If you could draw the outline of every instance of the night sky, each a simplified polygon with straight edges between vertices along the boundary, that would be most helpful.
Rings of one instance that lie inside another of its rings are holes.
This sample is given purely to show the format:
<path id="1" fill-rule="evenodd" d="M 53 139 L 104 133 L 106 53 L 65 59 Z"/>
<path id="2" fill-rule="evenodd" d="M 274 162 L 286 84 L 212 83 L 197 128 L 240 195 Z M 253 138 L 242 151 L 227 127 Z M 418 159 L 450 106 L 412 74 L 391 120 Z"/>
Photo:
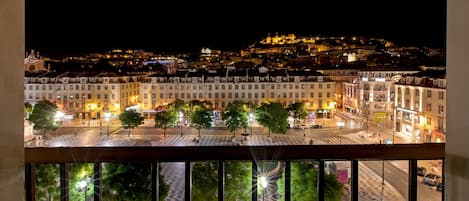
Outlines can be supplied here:
<path id="1" fill-rule="evenodd" d="M 226 50 L 246 47 L 269 33 L 294 33 L 298 35 L 320 35 L 343 36 L 356 35 L 389 39 L 399 44 L 425 46 L 444 48 L 446 28 L 446 0 L 417 0 L 333 1 L 329 0 L 317 1 L 308 0 L 298 1 L 294 0 L 282 1 L 221 1 L 217 3 L 208 1 L 144 1 L 66 0 L 54 1 L 26 0 L 26 48 L 40 51 L 42 55 L 53 57 L 82 54 L 108 50 L 112 48 L 138 48 L 158 52 L 181 52 L 198 51 L 203 47 Z"/>

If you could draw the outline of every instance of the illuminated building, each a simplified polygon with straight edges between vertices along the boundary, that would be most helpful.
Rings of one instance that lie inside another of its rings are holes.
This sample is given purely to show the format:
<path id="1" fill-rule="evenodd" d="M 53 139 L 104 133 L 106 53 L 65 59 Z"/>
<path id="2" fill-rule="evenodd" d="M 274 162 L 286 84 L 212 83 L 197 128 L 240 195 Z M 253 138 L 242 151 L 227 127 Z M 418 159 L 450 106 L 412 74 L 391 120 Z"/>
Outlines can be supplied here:
<path id="1" fill-rule="evenodd" d="M 421 138 L 426 142 L 437 142 L 445 140 L 446 128 L 446 84 L 445 71 L 431 71 L 434 72 L 441 72 L 436 76 L 429 76 L 425 71 L 415 75 L 403 77 L 399 82 L 395 84 L 395 90 L 397 94 L 395 98 L 395 112 L 396 118 L 394 122 L 396 131 L 415 138 Z"/>
<path id="2" fill-rule="evenodd" d="M 358 96 L 358 108 L 355 109 L 359 114 L 371 120 L 379 126 L 377 127 L 386 128 L 390 128 L 392 124 L 391 121 L 393 118 L 394 100 L 395 94 L 394 83 L 398 81 L 401 76 L 407 75 L 419 72 L 419 69 L 365 69 L 358 72 L 358 78 L 357 82 L 358 86 L 356 95 Z M 346 86 L 354 87 L 354 84 Z"/>
<path id="3" fill-rule="evenodd" d="M 46 100 L 56 103 L 60 109 L 69 114 L 73 114 L 76 118 L 80 118 L 84 119 L 89 117 L 96 118 L 103 117 L 102 113 L 106 111 L 112 112 L 118 114 L 124 110 L 128 106 L 138 104 L 138 76 L 119 76 L 113 73 L 100 73 L 94 76 L 90 73 L 65 73 L 59 74 L 51 72 L 49 73 L 26 73 L 24 80 L 24 93 L 25 101 L 34 105 L 37 101 Z"/>
<path id="4" fill-rule="evenodd" d="M 140 84 L 140 100 L 142 108 L 148 112 L 157 107 L 171 103 L 176 99 L 180 99 L 186 102 L 193 100 L 208 101 L 212 102 L 216 110 L 221 110 L 230 102 L 237 100 L 253 103 L 255 106 L 264 101 L 273 102 L 280 102 L 287 105 L 297 102 L 302 102 L 306 103 L 306 108 L 310 110 L 316 117 L 331 117 L 336 104 L 334 100 L 335 82 L 320 73 L 309 71 L 301 71 L 269 70 L 266 68 L 243 70 L 235 70 L 234 68 L 230 70 L 221 70 L 217 71 L 213 70 L 193 70 L 183 71 L 171 76 L 164 74 L 156 74 L 145 78 Z"/>

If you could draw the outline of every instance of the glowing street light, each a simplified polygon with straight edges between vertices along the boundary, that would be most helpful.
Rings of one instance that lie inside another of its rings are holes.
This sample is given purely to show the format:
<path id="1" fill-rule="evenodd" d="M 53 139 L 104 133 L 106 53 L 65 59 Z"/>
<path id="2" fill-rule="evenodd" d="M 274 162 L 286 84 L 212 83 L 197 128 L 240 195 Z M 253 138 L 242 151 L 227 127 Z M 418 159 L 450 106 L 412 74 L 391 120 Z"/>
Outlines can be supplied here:
<path id="1" fill-rule="evenodd" d="M 104 114 L 105 120 L 107 124 L 107 136 L 109 136 L 109 122 L 112 115 L 113 114 L 109 112 L 105 112 Z"/>
<path id="2" fill-rule="evenodd" d="M 60 127 L 59 122 L 61 122 L 63 119 L 65 115 L 62 111 L 56 111 L 55 115 L 54 116 L 55 120 L 55 124 L 59 125 L 57 126 Z M 59 134 L 60 134 L 60 130 L 58 127 L 57 132 Z"/>
<path id="3" fill-rule="evenodd" d="M 260 182 L 261 186 L 263 189 L 263 200 L 265 200 L 265 192 L 268 186 L 268 182 L 267 177 L 263 176 L 260 177 Z"/>
<path id="4" fill-rule="evenodd" d="M 86 179 L 84 179 L 82 180 L 77 183 L 77 187 L 79 192 L 84 191 L 84 199 L 85 201 L 87 200 L 87 196 L 86 194 L 88 190 L 88 180 Z"/>
<path id="5" fill-rule="evenodd" d="M 341 145 L 341 136 L 340 136 L 342 128 L 345 126 L 345 122 L 343 121 L 338 121 L 336 124 L 339 129 L 339 133 L 338 134 L 340 135 L 338 135 L 340 142 L 339 142 Z"/>
<path id="6" fill-rule="evenodd" d="M 181 124 L 180 127 L 180 133 L 182 137 L 183 135 L 182 126 L 182 122 L 181 122 L 183 118 L 183 113 L 181 112 L 179 112 L 179 123 Z"/>
<path id="7" fill-rule="evenodd" d="M 55 115 L 54 116 L 56 121 L 60 121 L 65 115 L 62 111 L 56 111 Z"/>
<path id="8" fill-rule="evenodd" d="M 250 131 L 251 136 L 253 134 L 252 129 L 253 131 L 253 124 L 252 126 L 253 122 L 254 116 L 252 112 L 249 113 L 249 118 L 250 128 L 251 126 Z"/>

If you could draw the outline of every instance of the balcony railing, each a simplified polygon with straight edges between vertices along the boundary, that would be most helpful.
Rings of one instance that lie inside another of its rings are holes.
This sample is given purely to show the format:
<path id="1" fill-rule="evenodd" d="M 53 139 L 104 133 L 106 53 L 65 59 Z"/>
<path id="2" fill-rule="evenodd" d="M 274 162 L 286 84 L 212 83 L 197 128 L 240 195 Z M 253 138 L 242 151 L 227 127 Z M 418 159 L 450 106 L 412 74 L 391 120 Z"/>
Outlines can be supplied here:
<path id="1" fill-rule="evenodd" d="M 185 162 L 185 175 L 184 200 L 191 201 L 192 183 L 191 162 L 212 161 L 218 161 L 218 200 L 223 201 L 225 188 L 224 171 L 224 162 L 244 162 L 248 161 L 252 163 L 252 176 L 251 201 L 258 201 L 258 179 L 257 162 L 262 161 L 280 161 L 285 162 L 285 180 L 284 191 L 285 201 L 291 201 L 291 184 L 290 163 L 296 161 L 312 160 L 317 161 L 318 166 L 317 181 L 317 200 L 321 201 L 325 199 L 325 161 L 351 161 L 351 200 L 356 201 L 359 197 L 358 174 L 359 161 L 409 160 L 408 179 L 408 200 L 417 201 L 417 175 L 418 169 L 417 160 L 444 160 L 445 150 L 445 144 L 439 143 L 435 144 L 393 144 L 387 145 L 383 144 L 363 145 L 307 145 L 285 146 L 204 146 L 176 147 L 81 147 L 43 148 L 25 148 L 25 169 L 26 197 L 27 201 L 35 200 L 35 166 L 43 164 L 58 164 L 60 168 L 60 200 L 65 201 L 69 200 L 69 193 L 67 168 L 65 164 L 76 163 L 94 163 L 93 185 L 93 201 L 101 200 L 102 185 L 101 180 L 103 163 L 146 163 L 151 164 L 151 196 L 148 200 L 158 200 L 158 193 L 159 175 L 158 163 L 167 162 Z"/>

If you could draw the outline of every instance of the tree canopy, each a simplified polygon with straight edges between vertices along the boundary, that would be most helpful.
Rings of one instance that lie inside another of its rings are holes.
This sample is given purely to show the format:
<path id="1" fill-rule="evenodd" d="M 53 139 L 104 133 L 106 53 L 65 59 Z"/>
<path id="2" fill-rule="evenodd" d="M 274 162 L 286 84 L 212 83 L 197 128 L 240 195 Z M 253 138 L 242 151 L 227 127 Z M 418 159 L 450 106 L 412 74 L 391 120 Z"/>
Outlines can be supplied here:
<path id="1" fill-rule="evenodd" d="M 225 108 L 222 114 L 222 120 L 224 120 L 226 125 L 233 134 L 235 134 L 235 132 L 241 128 L 245 128 L 246 129 L 248 125 L 248 117 L 246 105 L 245 103 L 238 101 L 233 101 L 235 102 L 230 102 Z"/>
<path id="2" fill-rule="evenodd" d="M 282 104 L 277 102 L 272 102 L 274 103 L 262 103 L 256 110 L 256 119 L 258 123 L 268 128 L 269 130 L 269 137 L 271 132 L 277 133 L 281 133 L 285 134 L 287 130 L 287 121 L 288 113 L 285 109 Z"/>
<path id="3" fill-rule="evenodd" d="M 291 113 L 291 114 L 295 120 L 294 122 L 300 119 L 304 119 L 307 115 L 307 111 L 305 107 L 304 103 L 297 103 L 299 102 L 291 104 L 290 104 L 287 109 L 287 111 Z"/>
<path id="4" fill-rule="evenodd" d="M 121 122 L 123 128 L 129 129 L 129 131 L 128 135 L 130 136 L 131 129 L 132 129 L 139 126 L 139 125 L 143 124 L 144 119 L 138 111 L 131 109 L 130 110 L 126 110 L 118 116 Z"/>
<path id="5" fill-rule="evenodd" d="M 203 128 L 210 128 L 212 125 L 213 117 L 212 112 L 213 111 L 205 107 L 196 105 L 193 110 L 193 111 L 190 115 L 190 121 L 191 119 L 190 126 L 197 129 L 198 131 L 198 135 L 200 138 L 200 130 Z"/>
<path id="6" fill-rule="evenodd" d="M 24 105 L 24 117 L 25 119 L 29 119 L 29 116 L 32 112 L 32 106 L 29 102 L 25 102 Z"/>
<path id="7" fill-rule="evenodd" d="M 29 118 L 30 121 L 34 123 L 34 127 L 33 128 L 34 130 L 38 130 L 43 132 L 44 135 L 46 131 L 52 130 L 56 130 L 58 127 L 57 121 L 56 117 L 55 117 L 58 110 L 58 108 L 54 103 L 47 101 L 39 101 L 34 107 L 32 113 Z"/>
<path id="8" fill-rule="evenodd" d="M 176 111 L 172 109 L 168 109 L 168 110 L 161 111 L 156 113 L 155 116 L 155 127 L 158 128 L 162 128 L 164 136 L 165 136 L 167 126 L 168 127 L 170 127 L 175 125 L 177 121 L 177 113 Z"/>

